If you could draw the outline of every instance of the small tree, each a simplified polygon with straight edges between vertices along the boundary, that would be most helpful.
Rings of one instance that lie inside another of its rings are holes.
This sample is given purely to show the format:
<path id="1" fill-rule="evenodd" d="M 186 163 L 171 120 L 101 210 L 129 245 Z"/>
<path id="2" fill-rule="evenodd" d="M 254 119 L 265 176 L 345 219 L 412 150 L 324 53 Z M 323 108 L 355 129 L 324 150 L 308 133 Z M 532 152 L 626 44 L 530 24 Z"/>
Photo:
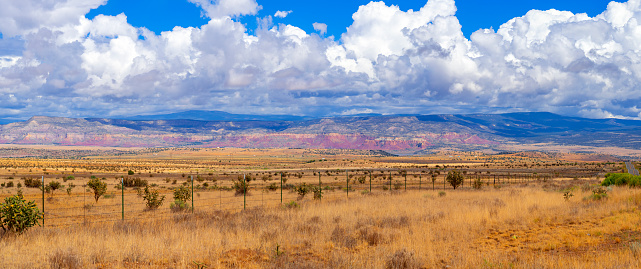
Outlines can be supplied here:
<path id="1" fill-rule="evenodd" d="M 107 190 L 107 186 L 104 182 L 97 178 L 95 178 L 90 180 L 87 184 L 88 187 L 92 189 L 94 193 L 95 200 L 96 204 L 97 202 L 101 196 L 105 194 Z"/>
<path id="2" fill-rule="evenodd" d="M 458 171 L 454 170 L 453 171 L 449 171 L 447 177 L 446 176 L 446 181 L 451 184 L 451 186 L 455 189 L 463 183 L 464 179 L 463 175 Z"/>
<path id="3" fill-rule="evenodd" d="M 0 204 L 0 222 L 4 231 L 14 232 L 15 233 L 20 234 L 27 230 L 27 229 L 36 225 L 40 225 L 39 220 L 43 219 L 43 216 L 34 201 L 26 202 L 20 190 L 17 195 L 12 196 L 5 198 L 4 203 Z"/>
<path id="4" fill-rule="evenodd" d="M 147 208 L 150 210 L 152 210 L 156 209 L 161 206 L 165 198 L 165 195 L 160 195 L 158 190 L 154 189 L 150 189 L 149 186 L 144 186 L 146 187 L 142 190 L 138 190 L 138 195 L 142 197 L 145 200 Z"/>
<path id="5" fill-rule="evenodd" d="M 52 193 L 56 190 L 62 188 L 62 184 L 61 186 L 60 182 L 55 181 L 51 181 L 47 186 L 51 192 Z"/>

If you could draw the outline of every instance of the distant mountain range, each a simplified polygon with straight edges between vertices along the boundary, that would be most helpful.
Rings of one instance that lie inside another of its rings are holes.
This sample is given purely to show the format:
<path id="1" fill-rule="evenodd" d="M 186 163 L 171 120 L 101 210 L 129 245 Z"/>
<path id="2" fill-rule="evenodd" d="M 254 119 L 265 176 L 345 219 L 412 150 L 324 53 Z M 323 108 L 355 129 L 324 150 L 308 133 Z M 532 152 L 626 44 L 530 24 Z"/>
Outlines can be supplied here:
<path id="1" fill-rule="evenodd" d="M 562 116 L 545 112 L 528 113 L 449 115 L 367 115 L 327 118 L 311 118 L 291 116 L 261 116 L 241 115 L 212 111 L 189 111 L 180 113 L 151 116 L 139 116 L 123 119 L 89 118 L 84 119 L 36 116 L 26 121 L 0 125 L 0 144 L 39 144 L 135 147 L 168 147 L 191 146 L 195 147 L 308 148 L 363 149 L 405 153 L 422 152 L 434 149 L 449 148 L 466 150 L 496 148 L 506 143 L 548 143 L 564 145 L 615 146 L 630 148 L 641 148 L 641 121 L 612 119 L 591 119 Z"/>

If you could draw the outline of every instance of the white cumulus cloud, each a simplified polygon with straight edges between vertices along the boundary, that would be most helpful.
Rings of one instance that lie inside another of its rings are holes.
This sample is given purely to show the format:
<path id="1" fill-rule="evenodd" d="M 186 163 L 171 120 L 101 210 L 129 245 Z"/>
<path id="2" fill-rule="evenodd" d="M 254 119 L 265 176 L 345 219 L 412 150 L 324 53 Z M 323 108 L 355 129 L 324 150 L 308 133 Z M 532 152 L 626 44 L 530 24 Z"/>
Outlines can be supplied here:
<path id="1" fill-rule="evenodd" d="M 397 6 L 374 1 L 362 6 L 352 16 L 354 21 L 338 40 L 325 36 L 327 24 L 316 23 L 312 26 L 320 35 L 308 33 L 295 25 L 275 24 L 270 20 L 263 20 L 258 28 L 249 30 L 236 17 L 258 13 L 261 7 L 253 0 L 189 0 L 200 6 L 210 21 L 199 27 L 178 27 L 158 34 L 128 24 L 126 14 L 111 16 L 100 15 L 90 20 L 82 15 L 104 2 L 65 0 L 45 2 L 0 0 L 0 31 L 5 37 L 0 40 L 0 100 L 4 105 L 0 117 L 39 114 L 82 117 L 148 114 L 191 109 L 218 110 L 240 113 L 343 115 L 358 113 L 429 113 L 543 111 L 590 117 L 640 118 L 641 86 L 641 9 L 639 0 L 622 3 L 611 2 L 603 13 L 593 17 L 559 10 L 532 11 L 506 22 L 497 30 L 480 29 L 467 38 L 462 34 L 454 0 L 430 0 L 418 10 L 402 10 Z"/>
<path id="2" fill-rule="evenodd" d="M 290 13 L 292 13 L 291 9 L 290 11 L 282 11 L 278 10 L 274 15 L 274 16 L 279 18 L 283 18 L 287 17 Z"/>
<path id="3" fill-rule="evenodd" d="M 314 30 L 318 31 L 321 35 L 324 35 L 327 31 L 327 25 L 324 23 L 322 23 L 314 22 L 313 25 Z"/>

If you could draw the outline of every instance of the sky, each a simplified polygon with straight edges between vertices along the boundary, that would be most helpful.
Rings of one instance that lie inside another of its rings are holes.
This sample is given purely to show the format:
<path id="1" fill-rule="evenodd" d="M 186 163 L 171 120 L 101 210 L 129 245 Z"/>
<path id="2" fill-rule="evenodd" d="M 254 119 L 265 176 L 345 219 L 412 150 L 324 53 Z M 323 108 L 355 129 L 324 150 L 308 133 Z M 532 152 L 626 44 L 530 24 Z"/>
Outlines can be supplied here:
<path id="1" fill-rule="evenodd" d="M 314 116 L 339 116 L 365 113 L 412 114 L 496 113 L 526 111 L 543 111 L 581 117 L 641 119 L 641 24 L 641 0 L 622 2 L 596 1 L 475 1 L 465 0 L 351 1 L 173 0 L 139 1 L 105 0 L 0 0 L 0 119 L 25 119 L 35 115 L 71 117 L 118 117 L 169 113 L 190 110 L 216 110 L 242 114 L 280 114 Z"/>

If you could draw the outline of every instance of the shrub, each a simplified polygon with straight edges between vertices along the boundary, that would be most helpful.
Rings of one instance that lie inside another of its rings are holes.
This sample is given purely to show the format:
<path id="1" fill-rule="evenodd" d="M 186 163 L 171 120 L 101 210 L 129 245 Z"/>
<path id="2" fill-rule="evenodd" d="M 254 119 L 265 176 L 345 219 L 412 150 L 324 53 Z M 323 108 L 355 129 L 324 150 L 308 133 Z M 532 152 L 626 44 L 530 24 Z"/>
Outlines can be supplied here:
<path id="1" fill-rule="evenodd" d="M 178 212 L 183 211 L 189 209 L 189 205 L 187 203 L 180 200 L 175 200 L 174 202 L 170 204 L 170 208 L 172 212 Z"/>
<path id="2" fill-rule="evenodd" d="M 14 185 L 13 181 L 10 181 L 6 183 L 6 187 L 9 188 L 14 187 Z"/>
<path id="3" fill-rule="evenodd" d="M 312 186 L 313 198 L 313 199 L 317 200 L 322 198 L 322 188 L 318 186 L 314 186 L 313 188 Z"/>
<path id="4" fill-rule="evenodd" d="M 55 181 L 51 181 L 47 186 L 51 191 L 52 192 L 63 187 L 59 182 Z"/>
<path id="5" fill-rule="evenodd" d="M 422 268 L 423 266 L 421 262 L 416 258 L 413 252 L 407 251 L 406 249 L 402 249 L 397 251 L 392 255 L 388 259 L 386 263 L 386 269 L 403 269 Z"/>
<path id="6" fill-rule="evenodd" d="M 442 191 L 439 191 L 438 194 L 439 197 L 443 197 L 446 196 L 446 192 Z"/>
<path id="7" fill-rule="evenodd" d="M 586 200 L 594 200 L 596 201 L 607 198 L 608 197 L 607 192 L 608 190 L 602 187 L 600 187 L 592 190 L 593 194 L 588 196 L 583 199 Z"/>
<path id="8" fill-rule="evenodd" d="M 233 188 L 235 191 L 235 195 L 242 195 L 247 193 L 248 191 L 248 182 L 239 177 L 238 179 L 234 180 L 233 187 Z"/>
<path id="9" fill-rule="evenodd" d="M 27 202 L 20 191 L 16 195 L 5 198 L 4 203 L 0 204 L 0 219 L 3 230 L 15 233 L 20 234 L 27 230 L 27 229 L 36 225 L 40 225 L 39 220 L 43 220 L 43 215 L 36 206 L 35 201 L 31 201 Z"/>
<path id="10" fill-rule="evenodd" d="M 57 251 L 49 255 L 48 259 L 50 264 L 50 268 L 56 268 L 54 269 L 62 268 L 73 269 L 78 268 L 82 268 L 82 264 L 80 256 L 71 249 L 67 249 L 66 251 L 59 249 Z"/>
<path id="11" fill-rule="evenodd" d="M 451 184 L 451 186 L 455 189 L 463 183 L 464 179 L 463 175 L 458 171 L 456 170 L 451 170 L 453 171 L 449 171 L 447 177 L 446 176 L 446 181 Z"/>
<path id="12" fill-rule="evenodd" d="M 304 183 L 302 183 L 294 188 L 294 189 L 301 199 L 304 198 L 305 195 L 310 192 L 310 187 L 308 186 Z"/>
<path id="13" fill-rule="evenodd" d="M 627 185 L 631 187 L 641 187 L 641 176 L 635 176 L 630 174 L 624 173 L 609 173 L 604 177 L 606 177 L 604 181 L 600 184 L 603 186 L 607 186 L 614 185 L 618 186 Z"/>
<path id="14" fill-rule="evenodd" d="M 273 183 L 269 185 L 268 184 L 267 189 L 270 191 L 274 191 L 278 190 L 279 186 L 275 183 Z"/>
<path id="15" fill-rule="evenodd" d="M 180 187 L 174 189 L 173 192 L 173 196 L 174 200 L 183 202 L 184 203 L 191 199 L 192 194 L 190 189 L 184 186 L 180 186 Z"/>
<path id="16" fill-rule="evenodd" d="M 300 206 L 294 201 L 290 201 L 290 202 L 283 205 L 285 207 L 283 208 L 290 209 L 299 208 Z"/>
<path id="17" fill-rule="evenodd" d="M 147 209 L 152 210 L 156 209 L 161 206 L 165 198 L 165 195 L 160 195 L 158 190 L 156 189 L 150 189 L 149 186 L 144 186 L 146 187 L 142 190 L 138 190 L 138 195 L 142 197 L 145 201 L 146 203 Z"/>
<path id="18" fill-rule="evenodd" d="M 124 187 L 144 187 L 148 186 L 148 181 L 140 178 L 132 178 L 127 177 L 123 178 Z"/>
<path id="19" fill-rule="evenodd" d="M 135 172 L 131 170 L 129 170 L 128 173 L 128 175 L 134 175 Z"/>
<path id="20" fill-rule="evenodd" d="M 95 202 L 97 203 L 97 202 L 101 196 L 105 194 L 107 190 L 107 186 L 108 185 L 99 179 L 95 178 L 90 180 L 87 184 L 88 187 L 91 188 L 94 193 Z"/>
<path id="21" fill-rule="evenodd" d="M 30 177 L 28 178 L 23 178 L 24 184 L 26 187 L 31 188 L 40 188 L 42 185 L 42 183 L 40 179 L 35 179 Z"/>
<path id="22" fill-rule="evenodd" d="M 473 188 L 478 190 L 482 188 L 483 184 L 482 180 L 479 178 L 478 178 L 473 181 Z"/>

